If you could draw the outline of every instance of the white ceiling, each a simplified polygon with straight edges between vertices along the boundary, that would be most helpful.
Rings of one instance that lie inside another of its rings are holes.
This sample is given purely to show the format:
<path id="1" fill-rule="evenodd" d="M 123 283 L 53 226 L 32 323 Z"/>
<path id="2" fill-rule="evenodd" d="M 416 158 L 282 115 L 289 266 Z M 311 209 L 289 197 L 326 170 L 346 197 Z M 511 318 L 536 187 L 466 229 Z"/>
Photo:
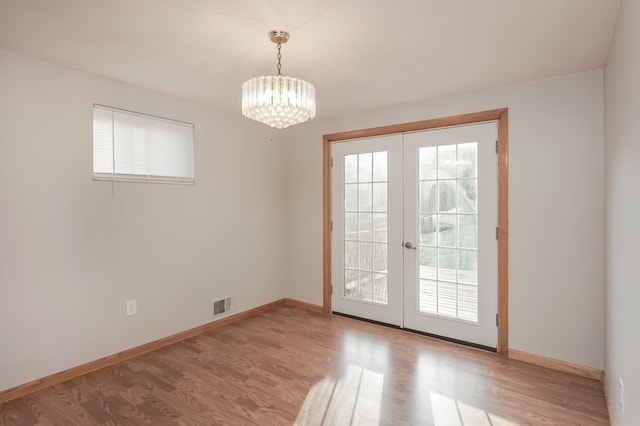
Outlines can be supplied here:
<path id="1" fill-rule="evenodd" d="M 240 88 L 243 81 L 254 76 L 275 74 L 276 48 L 266 37 L 270 29 L 285 29 L 292 33 L 291 40 L 282 47 L 282 73 L 314 82 L 318 95 L 318 117 L 326 118 L 348 113 L 603 67 L 615 23 L 619 0 L 175 0 L 0 0 L 0 48 L 47 61 L 175 95 L 240 113 Z"/>

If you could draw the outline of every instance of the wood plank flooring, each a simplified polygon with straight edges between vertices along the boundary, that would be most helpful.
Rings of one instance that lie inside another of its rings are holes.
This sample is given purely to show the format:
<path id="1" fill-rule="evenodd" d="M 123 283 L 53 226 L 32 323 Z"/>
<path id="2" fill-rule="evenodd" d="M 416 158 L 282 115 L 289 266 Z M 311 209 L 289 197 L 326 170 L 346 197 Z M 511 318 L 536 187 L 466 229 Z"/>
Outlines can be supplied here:
<path id="1" fill-rule="evenodd" d="M 503 358 L 493 354 L 343 317 L 319 314 L 290 307 L 282 306 L 153 352 L 0 405 L 0 425 L 319 425 L 605 425 L 609 424 L 602 386 L 599 382 Z"/>

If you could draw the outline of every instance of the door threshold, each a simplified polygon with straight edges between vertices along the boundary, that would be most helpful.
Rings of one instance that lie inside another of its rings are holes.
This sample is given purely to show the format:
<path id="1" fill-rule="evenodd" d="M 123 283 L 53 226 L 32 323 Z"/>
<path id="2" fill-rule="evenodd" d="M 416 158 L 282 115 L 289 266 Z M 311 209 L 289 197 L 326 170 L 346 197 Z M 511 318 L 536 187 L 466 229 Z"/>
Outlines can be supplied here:
<path id="1" fill-rule="evenodd" d="M 402 327 L 395 325 L 383 322 L 365 318 L 352 315 L 335 311 L 332 311 L 332 314 L 335 315 L 344 317 L 374 324 L 384 326 L 384 327 L 402 330 Z"/>
<path id="2" fill-rule="evenodd" d="M 497 353 L 497 348 L 457 339 L 421 331 L 402 327 L 395 325 L 356 316 L 335 311 L 331 314 L 344 317 L 390 328 L 401 330 L 448 342 L 494 353 Z"/>

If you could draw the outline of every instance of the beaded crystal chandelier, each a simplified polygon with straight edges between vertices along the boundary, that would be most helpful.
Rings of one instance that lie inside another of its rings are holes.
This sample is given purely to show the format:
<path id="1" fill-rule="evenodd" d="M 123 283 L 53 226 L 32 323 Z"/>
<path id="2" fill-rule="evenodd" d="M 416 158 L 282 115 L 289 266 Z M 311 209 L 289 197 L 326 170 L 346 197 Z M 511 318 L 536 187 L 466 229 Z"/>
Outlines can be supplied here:
<path id="1" fill-rule="evenodd" d="M 244 82 L 242 86 L 242 114 L 246 117 L 275 128 L 282 129 L 306 121 L 315 117 L 316 110 L 315 89 L 311 83 L 297 78 L 282 76 L 281 71 L 281 45 L 287 42 L 290 36 L 289 32 L 278 30 L 273 30 L 268 33 L 270 40 L 277 44 L 277 76 L 263 76 L 252 78 Z"/>

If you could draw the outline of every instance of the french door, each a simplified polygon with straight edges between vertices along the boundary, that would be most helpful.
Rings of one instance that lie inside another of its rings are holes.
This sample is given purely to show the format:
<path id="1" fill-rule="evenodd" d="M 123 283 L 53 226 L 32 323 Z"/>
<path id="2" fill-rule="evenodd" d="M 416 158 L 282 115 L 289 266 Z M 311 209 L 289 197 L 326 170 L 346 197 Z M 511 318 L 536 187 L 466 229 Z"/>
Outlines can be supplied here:
<path id="1" fill-rule="evenodd" d="M 495 348 L 497 339 L 496 317 L 497 309 L 497 167 L 495 151 L 496 123 L 485 123 L 334 143 L 332 147 L 332 305 L 334 311 Z"/>
<path id="2" fill-rule="evenodd" d="M 334 144 L 332 149 L 334 209 L 333 216 L 333 290 L 332 305 L 334 311 L 395 325 L 402 326 L 402 287 L 398 281 L 403 274 L 403 252 L 391 244 L 401 242 L 403 237 L 402 214 L 402 181 L 399 177 L 402 172 L 402 135 L 393 135 Z"/>

